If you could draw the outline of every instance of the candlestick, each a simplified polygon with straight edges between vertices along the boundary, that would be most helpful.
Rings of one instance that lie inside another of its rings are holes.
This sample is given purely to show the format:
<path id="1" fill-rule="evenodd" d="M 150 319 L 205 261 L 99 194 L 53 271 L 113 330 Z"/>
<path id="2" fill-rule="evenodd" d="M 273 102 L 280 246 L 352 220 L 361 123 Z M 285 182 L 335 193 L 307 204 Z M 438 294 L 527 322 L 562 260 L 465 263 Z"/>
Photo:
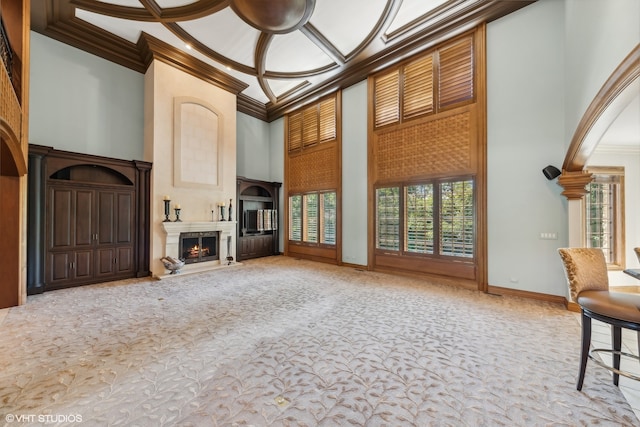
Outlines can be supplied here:
<path id="1" fill-rule="evenodd" d="M 170 199 L 167 199 L 168 196 L 165 196 L 164 203 L 164 210 L 165 218 L 163 222 L 171 222 L 170 217 L 169 219 L 170 211 Z"/>
<path id="2" fill-rule="evenodd" d="M 181 222 L 180 217 L 180 212 L 181 210 L 179 206 L 181 205 L 177 204 L 175 209 L 174 209 L 176 217 L 175 223 L 176 222 Z"/>
<path id="3" fill-rule="evenodd" d="M 232 215 L 232 199 L 230 199 L 230 201 L 228 211 L 228 217 L 229 221 L 231 221 L 233 220 Z"/>
<path id="4" fill-rule="evenodd" d="M 223 202 L 220 206 L 220 221 L 225 221 L 225 207 Z"/>

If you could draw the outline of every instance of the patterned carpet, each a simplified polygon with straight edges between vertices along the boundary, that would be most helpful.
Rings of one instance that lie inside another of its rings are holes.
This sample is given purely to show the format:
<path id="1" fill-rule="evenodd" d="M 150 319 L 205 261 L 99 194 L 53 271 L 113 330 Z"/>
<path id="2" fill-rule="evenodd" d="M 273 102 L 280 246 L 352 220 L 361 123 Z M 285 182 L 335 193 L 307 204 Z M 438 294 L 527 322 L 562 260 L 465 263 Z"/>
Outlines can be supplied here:
<path id="1" fill-rule="evenodd" d="M 510 297 L 494 296 L 419 280 L 278 257 L 255 260 L 236 267 L 158 281 L 138 279 L 50 292 L 29 298 L 27 305 L 11 309 L 0 326 L 0 425 L 163 426 L 638 426 L 637 418 L 604 369 L 589 363 L 583 392 L 575 391 L 579 346 L 579 327 L 573 314 L 556 305 Z"/>

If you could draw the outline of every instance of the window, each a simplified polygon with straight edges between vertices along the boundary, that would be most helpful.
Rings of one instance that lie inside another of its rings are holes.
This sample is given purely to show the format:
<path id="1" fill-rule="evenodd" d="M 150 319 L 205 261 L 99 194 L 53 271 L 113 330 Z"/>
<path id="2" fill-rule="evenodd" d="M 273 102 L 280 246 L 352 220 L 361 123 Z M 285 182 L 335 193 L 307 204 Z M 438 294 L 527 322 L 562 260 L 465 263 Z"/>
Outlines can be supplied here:
<path id="1" fill-rule="evenodd" d="M 325 192 L 312 192 L 300 195 L 292 195 L 289 199 L 289 241 L 298 242 L 315 245 L 321 244 L 334 246 L 336 244 L 337 214 L 337 199 L 335 190 Z"/>
<path id="2" fill-rule="evenodd" d="M 623 195 L 624 168 L 597 168 L 593 167 L 588 170 L 593 173 L 593 180 L 587 187 L 588 193 L 585 198 L 585 236 L 586 246 L 592 248 L 602 248 L 608 265 L 615 267 L 623 268 L 623 238 L 624 222 L 622 213 Z"/>
<path id="3" fill-rule="evenodd" d="M 407 254 L 415 254 L 471 258 L 475 257 L 475 220 L 474 181 L 470 179 L 432 182 L 380 188 L 376 189 L 376 248 L 385 251 L 402 251 Z M 404 196 L 401 201 L 400 194 Z M 401 217 L 405 220 L 400 222 Z"/>

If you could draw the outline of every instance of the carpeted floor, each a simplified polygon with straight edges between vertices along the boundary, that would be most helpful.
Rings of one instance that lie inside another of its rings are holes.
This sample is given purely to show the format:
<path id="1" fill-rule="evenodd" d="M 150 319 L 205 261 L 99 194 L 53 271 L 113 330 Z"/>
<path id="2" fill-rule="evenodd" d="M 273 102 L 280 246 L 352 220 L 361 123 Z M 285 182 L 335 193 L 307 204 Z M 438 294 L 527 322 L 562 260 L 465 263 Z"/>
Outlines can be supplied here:
<path id="1" fill-rule="evenodd" d="M 579 327 L 573 314 L 556 305 L 510 297 L 494 296 L 419 280 L 278 257 L 250 261 L 241 266 L 157 281 L 138 279 L 57 291 L 30 297 L 27 305 L 10 309 L 0 327 L 0 425 L 42 425 L 127 426 L 587 426 L 638 426 L 637 418 L 606 370 L 590 362 L 582 393 L 575 390 L 579 348 Z"/>

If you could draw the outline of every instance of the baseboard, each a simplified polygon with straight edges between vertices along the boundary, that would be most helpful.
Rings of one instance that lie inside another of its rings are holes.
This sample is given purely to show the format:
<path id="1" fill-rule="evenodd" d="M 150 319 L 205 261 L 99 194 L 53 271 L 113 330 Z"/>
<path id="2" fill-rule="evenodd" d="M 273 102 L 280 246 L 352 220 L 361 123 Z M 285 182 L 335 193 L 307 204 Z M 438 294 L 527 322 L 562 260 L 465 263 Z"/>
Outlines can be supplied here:
<path id="1" fill-rule="evenodd" d="M 487 291 L 489 294 L 514 296 L 548 302 L 557 304 L 561 304 L 567 307 L 567 301 L 565 297 L 561 296 L 547 294 L 528 291 L 507 288 L 489 285 Z"/>

